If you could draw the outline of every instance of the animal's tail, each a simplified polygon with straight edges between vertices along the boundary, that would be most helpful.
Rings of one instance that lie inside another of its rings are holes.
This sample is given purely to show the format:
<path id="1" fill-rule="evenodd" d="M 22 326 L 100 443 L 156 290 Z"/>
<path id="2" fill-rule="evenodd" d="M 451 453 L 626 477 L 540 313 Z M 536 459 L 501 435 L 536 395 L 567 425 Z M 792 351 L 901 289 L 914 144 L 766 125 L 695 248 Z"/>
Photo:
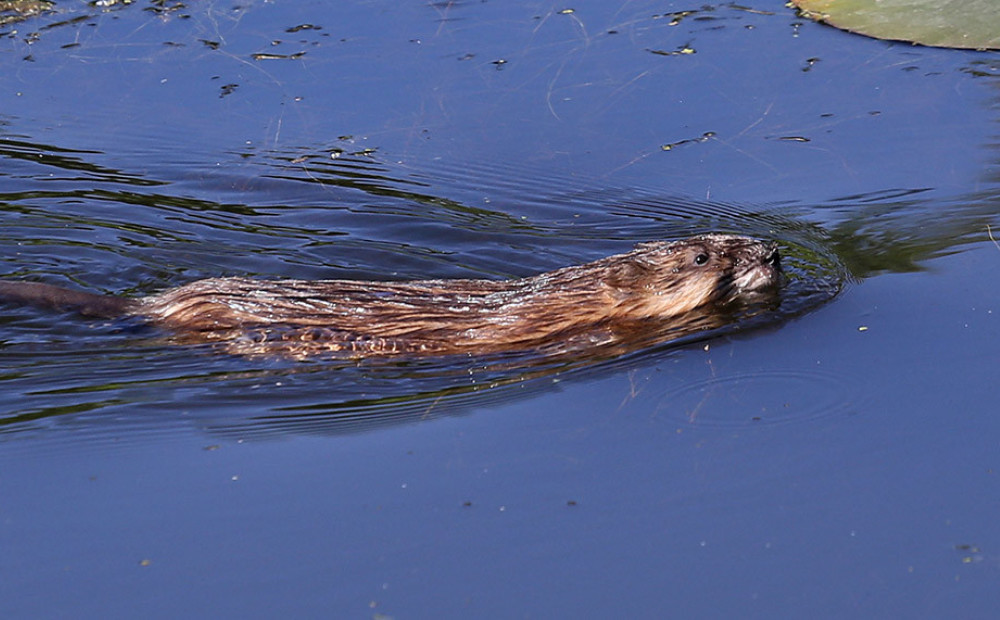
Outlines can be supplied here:
<path id="1" fill-rule="evenodd" d="M 129 314 L 133 304 L 130 299 L 90 293 L 68 289 L 42 283 L 0 280 L 0 302 L 26 304 L 46 308 L 75 311 L 86 316 L 106 318 L 117 318 Z"/>

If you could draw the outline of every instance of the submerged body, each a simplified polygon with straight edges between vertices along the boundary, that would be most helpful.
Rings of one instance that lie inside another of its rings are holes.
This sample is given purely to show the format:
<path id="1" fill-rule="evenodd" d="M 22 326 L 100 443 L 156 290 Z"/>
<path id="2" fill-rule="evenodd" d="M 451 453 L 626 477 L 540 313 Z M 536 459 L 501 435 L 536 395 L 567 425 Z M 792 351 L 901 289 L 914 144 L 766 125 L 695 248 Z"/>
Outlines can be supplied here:
<path id="1" fill-rule="evenodd" d="M 205 279 L 144 298 L 130 299 L 84 293 L 42 284 L 0 281 L 0 299 L 73 309 L 92 316 L 137 316 L 157 325 L 203 340 L 225 342 L 229 350 L 239 353 L 282 353 L 298 356 L 342 352 L 353 355 L 488 353 L 553 347 L 562 349 L 604 345 L 642 328 L 695 324 L 712 327 L 721 323 L 712 320 L 728 304 L 745 302 L 774 291 L 781 277 L 776 245 L 736 235 L 705 235 L 680 241 L 643 243 L 631 252 L 515 280 L 435 280 L 400 282 L 333 280 L 269 280 L 234 277 Z"/>

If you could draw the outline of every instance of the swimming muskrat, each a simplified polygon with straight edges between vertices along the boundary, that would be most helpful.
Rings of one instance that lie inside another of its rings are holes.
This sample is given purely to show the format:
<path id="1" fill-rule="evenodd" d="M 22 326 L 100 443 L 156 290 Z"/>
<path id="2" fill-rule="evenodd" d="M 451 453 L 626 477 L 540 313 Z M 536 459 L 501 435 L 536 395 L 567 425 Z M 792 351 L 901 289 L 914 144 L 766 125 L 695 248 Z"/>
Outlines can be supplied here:
<path id="1" fill-rule="evenodd" d="M 610 344 L 637 330 L 687 325 L 715 327 L 725 321 L 710 320 L 729 304 L 748 302 L 774 292 L 780 279 L 780 263 L 776 244 L 736 235 L 709 234 L 678 241 L 641 243 L 630 252 L 525 278 L 506 280 L 460 279 L 396 282 L 333 280 L 256 279 L 240 277 L 210 278 L 137 299 L 99 295 L 38 283 L 0 280 L 0 299 L 76 311 L 85 315 L 108 318 L 133 316 L 202 341 L 224 341 L 229 351 L 240 353 L 276 352 L 298 356 L 341 352 L 352 355 L 489 353 L 550 348 L 565 349 Z"/>

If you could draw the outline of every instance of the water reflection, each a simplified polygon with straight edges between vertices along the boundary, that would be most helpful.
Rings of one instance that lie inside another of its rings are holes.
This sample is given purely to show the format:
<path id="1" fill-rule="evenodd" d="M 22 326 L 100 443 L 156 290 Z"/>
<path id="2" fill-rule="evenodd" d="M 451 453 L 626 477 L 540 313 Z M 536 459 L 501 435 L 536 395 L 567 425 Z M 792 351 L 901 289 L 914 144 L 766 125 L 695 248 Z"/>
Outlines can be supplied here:
<path id="1" fill-rule="evenodd" d="M 860 279 L 887 272 L 903 273 L 923 270 L 927 261 L 959 251 L 964 246 L 988 240 L 991 229 L 995 231 L 1000 221 L 1000 195 L 995 191 L 984 191 L 958 197 L 942 197 L 931 189 L 920 189 L 888 191 L 846 197 L 816 207 L 818 214 L 829 210 L 828 237 L 832 248 L 855 277 Z"/>

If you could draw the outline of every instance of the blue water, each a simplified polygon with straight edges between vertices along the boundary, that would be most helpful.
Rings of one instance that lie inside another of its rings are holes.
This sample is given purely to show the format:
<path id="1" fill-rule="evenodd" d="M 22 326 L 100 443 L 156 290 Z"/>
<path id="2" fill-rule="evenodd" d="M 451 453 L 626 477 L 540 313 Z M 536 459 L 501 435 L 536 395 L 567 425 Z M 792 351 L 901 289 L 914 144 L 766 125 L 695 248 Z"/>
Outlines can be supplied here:
<path id="1" fill-rule="evenodd" d="M 670 2 L 593 2 L 575 4 L 324 2 L 173 5 L 139 3 L 101 10 L 77 3 L 0 29 L 0 267 L 4 276 L 137 296 L 209 276 L 405 278 L 516 277 L 604 256 L 643 241 L 719 229 L 776 238 L 797 255 L 796 273 L 830 295 L 790 295 L 801 302 L 779 317 L 698 340 L 578 364 L 491 368 L 482 360 L 390 364 L 235 357 L 124 321 L 93 321 L 32 308 L 2 307 L 0 328 L 0 612 L 7 617 L 164 617 L 217 615 L 331 617 L 992 617 L 998 604 L 997 449 L 1000 428 L 992 395 L 998 376 L 998 215 L 996 54 L 931 49 L 874 41 L 808 22 L 776 3 L 709 4 L 674 24 L 668 13 L 694 7 Z"/>

